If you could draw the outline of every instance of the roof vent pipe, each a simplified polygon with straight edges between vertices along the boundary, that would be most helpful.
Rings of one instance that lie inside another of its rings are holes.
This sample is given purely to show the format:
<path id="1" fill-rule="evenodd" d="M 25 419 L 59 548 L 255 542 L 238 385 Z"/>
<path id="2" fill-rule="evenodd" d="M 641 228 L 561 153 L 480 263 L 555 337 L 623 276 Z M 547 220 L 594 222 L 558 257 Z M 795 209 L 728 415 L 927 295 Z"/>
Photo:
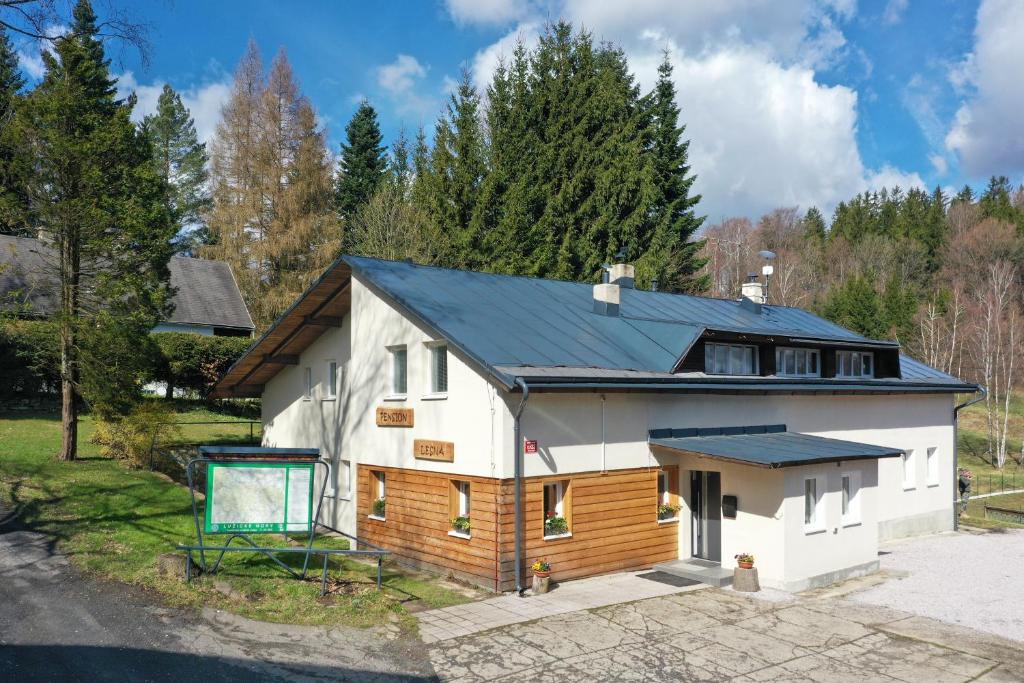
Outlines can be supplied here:
<path id="1" fill-rule="evenodd" d="M 651 291 L 653 292 L 657 292 L 658 290 L 658 286 L 659 282 L 657 278 L 652 278 L 651 283 Z"/>

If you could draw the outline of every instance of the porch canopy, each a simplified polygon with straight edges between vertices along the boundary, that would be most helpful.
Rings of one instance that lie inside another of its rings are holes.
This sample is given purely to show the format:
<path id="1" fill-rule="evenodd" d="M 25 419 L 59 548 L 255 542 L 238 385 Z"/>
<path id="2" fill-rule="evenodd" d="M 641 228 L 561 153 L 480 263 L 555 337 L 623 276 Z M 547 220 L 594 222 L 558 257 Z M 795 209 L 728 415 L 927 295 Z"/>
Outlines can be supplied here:
<path id="1" fill-rule="evenodd" d="M 785 424 L 712 428 L 654 429 L 649 431 L 649 442 L 651 446 L 683 452 L 693 453 L 760 467 L 773 468 L 788 467 L 829 462 L 902 456 L 904 450 L 849 441 L 827 438 L 787 431 Z"/>

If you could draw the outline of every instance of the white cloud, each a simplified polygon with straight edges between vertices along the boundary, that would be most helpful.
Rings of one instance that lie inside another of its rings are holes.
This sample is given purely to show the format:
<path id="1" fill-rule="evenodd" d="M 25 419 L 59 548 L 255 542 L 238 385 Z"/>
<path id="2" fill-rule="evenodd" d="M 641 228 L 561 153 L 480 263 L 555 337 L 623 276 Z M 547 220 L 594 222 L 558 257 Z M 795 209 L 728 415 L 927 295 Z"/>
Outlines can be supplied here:
<path id="1" fill-rule="evenodd" d="M 885 188 L 899 187 L 904 190 L 914 188 L 927 189 L 926 184 L 917 172 L 905 172 L 886 164 L 881 169 L 869 172 L 862 187 L 862 190 L 878 190 Z"/>
<path id="2" fill-rule="evenodd" d="M 530 21 L 518 25 L 516 28 L 491 45 L 477 52 L 472 61 L 471 72 L 474 84 L 481 90 L 489 83 L 498 65 L 499 61 L 503 60 L 507 63 L 511 60 L 517 43 L 521 42 L 528 47 L 535 45 L 543 28 L 541 21 Z"/>
<path id="3" fill-rule="evenodd" d="M 931 154 L 928 158 L 934 169 L 940 176 L 946 174 L 948 170 L 948 163 L 945 157 L 940 154 Z"/>
<path id="4" fill-rule="evenodd" d="M 978 8 L 974 51 L 950 72 L 950 78 L 954 85 L 969 87 L 969 92 L 957 112 L 945 140 L 947 149 L 956 153 L 967 173 L 975 177 L 993 174 L 1014 174 L 1024 170 L 1024 126 L 1021 122 L 1021 113 L 1024 109 L 1024 81 L 1021 77 L 1021 66 L 1024 62 L 1024 4 L 1018 0 L 984 0 Z"/>
<path id="5" fill-rule="evenodd" d="M 194 120 L 198 137 L 202 142 L 208 142 L 212 139 L 221 116 L 221 111 L 231 94 L 231 82 L 227 78 L 217 81 L 212 81 L 177 91 Z M 139 84 L 131 70 L 117 76 L 118 97 L 126 97 L 130 92 L 135 92 L 138 100 L 132 115 L 133 120 L 140 121 L 147 115 L 155 112 L 164 81 L 158 80 L 150 84 Z"/>
<path id="6" fill-rule="evenodd" d="M 394 62 L 377 68 L 377 83 L 390 97 L 398 113 L 403 114 L 413 114 L 422 118 L 435 114 L 439 106 L 438 98 L 431 94 L 423 94 L 420 90 L 429 68 L 420 63 L 414 56 L 399 53 Z"/>
<path id="7" fill-rule="evenodd" d="M 459 24 L 478 24 L 485 25 L 506 24 L 524 17 L 534 9 L 534 3 L 529 0 L 445 0 L 445 4 L 452 19 Z"/>
<path id="8" fill-rule="evenodd" d="M 902 20 L 906 10 L 909 4 L 909 0 L 889 0 L 882 14 L 882 20 L 884 24 L 891 26 L 899 24 Z"/>
<path id="9" fill-rule="evenodd" d="M 32 53 L 18 50 L 17 54 L 19 65 L 28 76 L 34 80 L 41 80 L 45 74 L 45 66 L 41 54 L 38 52 Z"/>

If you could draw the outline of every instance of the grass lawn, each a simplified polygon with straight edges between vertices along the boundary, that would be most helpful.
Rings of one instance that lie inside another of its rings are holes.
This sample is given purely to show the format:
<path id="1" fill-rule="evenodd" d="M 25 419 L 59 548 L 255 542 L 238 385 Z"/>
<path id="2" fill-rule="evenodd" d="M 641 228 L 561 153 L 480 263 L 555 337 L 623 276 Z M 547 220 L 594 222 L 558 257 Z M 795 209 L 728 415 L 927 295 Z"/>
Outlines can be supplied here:
<path id="1" fill-rule="evenodd" d="M 1009 422 L 1010 428 L 1008 443 L 1009 451 L 1007 461 L 1002 469 L 996 468 L 987 457 L 985 408 L 983 404 L 977 404 L 963 411 L 960 416 L 959 433 L 959 465 L 971 470 L 974 476 L 971 494 L 976 495 L 1003 490 L 1024 489 L 1024 468 L 1019 465 L 1021 450 L 1021 436 L 1024 436 L 1024 394 L 1015 394 L 1011 401 Z"/>
<path id="2" fill-rule="evenodd" d="M 971 499 L 968 504 L 967 510 L 961 520 L 965 524 L 982 528 L 1024 528 L 1024 525 L 1002 520 L 990 519 L 985 519 L 985 505 L 1014 510 L 1024 510 L 1024 493 L 1003 495 L 993 496 L 981 499 Z"/>
<path id="3" fill-rule="evenodd" d="M 472 600 L 478 592 L 426 575 L 414 574 L 385 563 L 383 592 L 372 589 L 377 566 L 352 560 L 332 560 L 330 596 L 319 599 L 319 572 L 314 571 L 307 581 L 294 580 L 263 557 L 248 553 L 227 554 L 218 575 L 199 577 L 188 586 L 177 576 L 161 576 L 156 569 L 156 556 L 173 551 L 176 543 L 196 541 L 188 490 L 157 473 L 128 469 L 123 463 L 99 457 L 98 446 L 88 443 L 94 424 L 88 415 L 80 421 L 79 460 L 70 464 L 55 460 L 60 440 L 60 418 L 53 414 L 0 412 L 0 496 L 30 528 L 55 536 L 61 549 L 79 568 L 99 577 L 140 585 L 158 592 L 168 604 L 187 607 L 211 606 L 256 619 L 283 623 L 373 626 L 390 620 L 411 626 L 410 610 L 451 605 Z M 249 426 L 237 425 L 185 426 L 181 438 L 183 442 L 248 441 Z M 179 421 L 241 420 L 203 410 L 180 412 Z M 257 542 L 280 546 L 282 539 L 278 537 L 256 537 Z M 300 555 L 289 555 L 288 563 L 301 565 Z M 335 546 L 346 541 L 332 538 L 324 541 Z"/>

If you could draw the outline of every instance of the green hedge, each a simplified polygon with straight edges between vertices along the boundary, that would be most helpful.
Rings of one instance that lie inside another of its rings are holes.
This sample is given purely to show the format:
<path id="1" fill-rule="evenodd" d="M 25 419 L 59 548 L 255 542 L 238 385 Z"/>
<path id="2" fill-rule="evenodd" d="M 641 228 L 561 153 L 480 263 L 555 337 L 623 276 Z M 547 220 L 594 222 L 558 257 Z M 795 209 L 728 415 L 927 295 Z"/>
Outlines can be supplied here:
<path id="1" fill-rule="evenodd" d="M 156 379 L 167 383 L 169 387 L 186 390 L 199 396 L 205 396 L 224 372 L 242 355 L 252 342 L 251 338 L 205 336 L 188 333 L 162 332 L 151 334 L 160 353 L 156 366 Z"/>
<path id="2" fill-rule="evenodd" d="M 59 396 L 60 372 L 58 335 L 55 323 L 47 321 L 25 320 L 2 320 L 0 326 L 0 401 L 34 400 Z"/>

